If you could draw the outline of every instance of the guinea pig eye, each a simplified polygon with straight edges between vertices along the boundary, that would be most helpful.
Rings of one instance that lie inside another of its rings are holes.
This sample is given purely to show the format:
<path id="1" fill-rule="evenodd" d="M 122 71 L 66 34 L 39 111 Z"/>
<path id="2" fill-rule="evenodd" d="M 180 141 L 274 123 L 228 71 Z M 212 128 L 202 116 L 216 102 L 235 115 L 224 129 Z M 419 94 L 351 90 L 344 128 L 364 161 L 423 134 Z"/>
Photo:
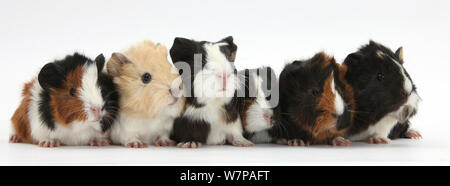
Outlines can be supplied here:
<path id="1" fill-rule="evenodd" d="M 378 73 L 376 78 L 377 78 L 378 81 L 380 81 L 384 80 L 385 77 L 384 74 L 380 73 Z"/>
<path id="2" fill-rule="evenodd" d="M 180 74 L 178 75 L 182 75 L 183 71 L 182 69 L 179 69 L 178 73 Z"/>
<path id="3" fill-rule="evenodd" d="M 151 81 L 152 77 L 149 73 L 146 73 L 142 75 L 142 82 L 146 84 L 147 84 Z"/>
<path id="4" fill-rule="evenodd" d="M 320 94 L 319 90 L 315 89 L 314 88 L 311 92 L 312 95 L 314 96 L 318 96 Z"/>
<path id="5" fill-rule="evenodd" d="M 71 88 L 69 92 L 72 97 L 75 97 L 76 95 L 76 89 L 75 88 Z"/>

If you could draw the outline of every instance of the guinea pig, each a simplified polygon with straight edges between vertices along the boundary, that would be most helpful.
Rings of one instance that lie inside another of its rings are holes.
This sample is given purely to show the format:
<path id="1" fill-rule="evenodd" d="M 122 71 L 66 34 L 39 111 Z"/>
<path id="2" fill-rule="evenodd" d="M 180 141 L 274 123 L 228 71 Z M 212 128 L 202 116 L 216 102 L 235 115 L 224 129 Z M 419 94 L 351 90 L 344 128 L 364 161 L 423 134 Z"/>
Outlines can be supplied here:
<path id="1" fill-rule="evenodd" d="M 132 148 L 140 148 L 147 147 L 149 143 L 158 146 L 170 146 L 175 144 L 170 138 L 174 119 L 180 114 L 184 105 L 184 100 L 181 94 L 181 80 L 175 68 L 167 59 L 167 50 L 165 46 L 148 41 L 143 41 L 132 46 L 122 53 L 113 53 L 107 64 L 107 71 L 113 78 L 114 83 L 117 84 L 118 90 L 121 96 L 119 105 L 121 109 L 119 116 L 111 130 L 111 138 L 113 143 L 122 145 Z"/>
<path id="2" fill-rule="evenodd" d="M 362 46 L 358 51 L 348 55 L 345 60 L 341 68 L 343 69 L 345 79 L 353 89 L 356 107 L 354 111 L 355 115 L 354 120 L 346 132 L 346 136 L 353 141 L 358 141 L 365 140 L 373 144 L 386 144 L 390 142 L 389 136 L 392 138 L 404 137 L 413 138 L 421 137 L 419 132 L 409 129 L 409 119 L 416 114 L 420 98 L 417 93 L 416 88 L 409 74 L 403 66 L 403 50 L 401 46 L 395 53 L 388 48 L 371 40 L 369 44 Z"/>
<path id="3" fill-rule="evenodd" d="M 174 39 L 174 43 L 170 50 L 170 55 L 175 66 L 178 68 L 182 78 L 185 90 L 186 103 L 183 114 L 174 120 L 174 127 L 172 136 L 174 140 L 178 142 L 178 147 L 187 148 L 198 148 L 201 144 L 220 145 L 225 144 L 227 141 L 236 146 L 250 146 L 254 144 L 244 138 L 242 125 L 238 110 L 237 89 L 239 85 L 237 76 L 237 72 L 233 63 L 236 55 L 237 47 L 231 36 L 217 42 L 201 41 L 196 41 L 179 37 Z"/>
<path id="4" fill-rule="evenodd" d="M 351 113 L 346 109 L 349 104 L 344 96 L 345 88 L 338 78 L 338 65 L 333 58 L 322 52 L 315 54 L 312 58 L 305 60 L 298 60 L 286 65 L 280 75 L 279 81 L 280 95 L 280 102 L 275 111 L 277 116 L 277 121 L 270 133 L 272 137 L 282 144 L 287 144 L 291 146 L 306 146 L 310 144 L 327 144 L 335 146 L 347 146 L 352 143 L 343 137 L 345 129 L 349 124 Z"/>
<path id="5" fill-rule="evenodd" d="M 238 72 L 242 87 L 239 90 L 237 95 L 239 103 L 239 112 L 242 122 L 244 130 L 244 136 L 251 141 L 255 143 L 267 143 L 271 142 L 271 138 L 268 135 L 268 130 L 273 126 L 274 120 L 274 109 L 278 103 L 279 99 L 279 92 L 278 85 L 275 73 L 273 69 L 269 67 L 263 67 L 256 69 L 246 69 Z"/>
<path id="6" fill-rule="evenodd" d="M 111 77 L 102 72 L 105 61 L 104 55 L 99 55 L 94 61 L 80 54 L 77 53 L 67 56 L 63 59 L 46 64 L 41 70 L 37 78 L 25 84 L 22 93 L 23 99 L 19 107 L 15 112 L 11 119 L 12 123 L 12 133 L 9 141 L 15 143 L 20 142 L 37 144 L 41 147 L 57 147 L 61 145 L 82 145 L 101 146 L 108 145 L 109 141 L 106 134 L 113 124 L 119 108 L 118 103 L 119 96 Z"/>

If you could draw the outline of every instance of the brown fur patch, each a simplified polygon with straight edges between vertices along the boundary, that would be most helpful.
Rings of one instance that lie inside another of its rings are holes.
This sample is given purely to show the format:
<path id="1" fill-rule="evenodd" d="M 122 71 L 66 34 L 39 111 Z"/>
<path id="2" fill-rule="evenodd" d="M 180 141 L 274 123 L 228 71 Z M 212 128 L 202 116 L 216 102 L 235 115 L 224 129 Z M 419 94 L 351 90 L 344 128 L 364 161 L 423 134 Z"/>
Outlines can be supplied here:
<path id="1" fill-rule="evenodd" d="M 15 134 L 19 137 L 20 141 L 20 142 L 29 143 L 33 143 L 31 136 L 31 132 L 29 119 L 28 114 L 29 110 L 29 106 L 31 99 L 31 88 L 36 81 L 36 79 L 34 79 L 24 85 L 22 92 L 23 99 L 20 105 L 16 110 L 11 119 L 11 120 Z"/>
<path id="2" fill-rule="evenodd" d="M 83 102 L 78 98 L 79 92 L 76 93 L 77 96 L 74 97 L 70 95 L 70 90 L 73 88 L 77 90 L 82 86 L 83 66 L 78 66 L 75 70 L 67 74 L 65 82 L 63 83 L 64 87 L 57 89 L 51 89 L 52 92 L 50 96 L 50 104 L 53 111 L 53 116 L 56 122 L 67 125 L 75 121 L 83 121 L 87 120 L 87 115 L 84 110 Z"/>
<path id="3" fill-rule="evenodd" d="M 333 92 L 332 88 L 333 78 L 333 74 L 331 74 L 326 80 L 324 84 L 323 91 L 323 93 L 316 108 L 316 110 L 323 110 L 325 114 L 321 115 L 320 116 L 316 118 L 315 124 L 312 132 L 314 136 L 315 136 L 321 132 L 328 129 L 333 126 L 336 120 L 337 119 L 334 119 L 332 115 L 335 114 L 334 102 L 336 94 L 334 93 Z"/>
<path id="4" fill-rule="evenodd" d="M 107 67 L 109 73 L 119 73 L 114 77 L 114 81 L 117 85 L 121 96 L 120 103 L 121 112 L 134 117 L 141 118 L 151 118 L 155 117 L 159 110 L 163 107 L 168 105 L 173 99 L 173 98 L 169 91 L 176 79 L 180 77 L 175 69 L 167 59 L 167 50 L 165 46 L 148 41 L 144 41 L 130 47 L 130 48 L 121 53 L 131 62 L 125 63 L 113 56 L 108 62 Z M 146 84 L 143 83 L 141 78 L 144 73 L 149 73 L 152 77 L 150 83 Z M 184 97 L 178 105 L 180 114 L 184 104 Z"/>
<path id="5" fill-rule="evenodd" d="M 253 99 L 245 99 L 243 108 L 240 113 L 241 118 L 243 127 L 245 128 L 248 125 L 247 120 L 247 113 L 246 113 L 251 105 L 252 105 L 256 102 L 256 98 L 251 98 Z"/>
<path id="6" fill-rule="evenodd" d="M 351 110 L 350 113 L 350 121 L 353 121 L 355 113 L 353 112 L 356 108 L 353 89 L 345 79 L 345 75 L 347 71 L 347 66 L 345 65 L 341 65 L 337 64 L 339 68 L 339 81 L 340 81 L 345 85 L 344 94 L 343 92 L 344 99 L 347 103 L 349 108 L 345 108 Z"/>

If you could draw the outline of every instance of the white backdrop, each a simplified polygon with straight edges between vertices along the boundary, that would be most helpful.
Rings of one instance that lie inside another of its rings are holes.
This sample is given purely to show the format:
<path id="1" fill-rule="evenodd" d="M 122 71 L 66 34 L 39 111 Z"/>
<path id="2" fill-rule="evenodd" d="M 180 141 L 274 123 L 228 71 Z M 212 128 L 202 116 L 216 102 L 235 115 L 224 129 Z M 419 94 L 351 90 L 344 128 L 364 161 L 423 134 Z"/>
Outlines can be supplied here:
<path id="1" fill-rule="evenodd" d="M 409 0 L 392 1 L 388 0 L 370 1 L 353 0 L 341 1 L 296 1 L 232 0 L 220 1 L 198 0 L 181 1 L 79 0 L 66 1 L 56 0 L 0 0 L 0 11 L 1 90 L 0 105 L 0 164 L 78 164 L 140 164 L 179 165 L 222 164 L 251 165 L 342 164 L 450 164 L 450 144 L 448 108 L 450 87 L 448 70 L 450 61 L 448 55 L 450 43 L 450 0 L 425 1 Z M 170 48 L 174 37 L 179 36 L 201 40 L 217 40 L 232 34 L 238 47 L 236 65 L 238 69 L 255 68 L 264 65 L 273 67 L 279 73 L 288 60 L 309 57 L 319 51 L 323 50 L 335 56 L 339 62 L 370 39 L 383 43 L 394 50 L 400 46 L 404 47 L 406 68 L 416 84 L 423 100 L 417 117 L 412 120 L 414 127 L 423 133 L 424 139 L 420 141 L 404 140 L 395 141 L 390 145 L 374 146 L 356 142 L 353 147 L 337 149 L 325 146 L 305 148 L 295 148 L 267 145 L 244 149 L 233 147 L 210 147 L 189 151 L 173 148 L 154 148 L 135 150 L 118 147 L 97 148 L 81 147 L 64 147 L 57 149 L 42 149 L 29 145 L 7 143 L 10 124 L 9 119 L 20 102 L 20 91 L 24 82 L 31 79 L 45 63 L 77 51 L 93 57 L 100 53 L 110 56 L 112 52 L 119 51 L 138 41 L 147 39 L 162 43 Z"/>

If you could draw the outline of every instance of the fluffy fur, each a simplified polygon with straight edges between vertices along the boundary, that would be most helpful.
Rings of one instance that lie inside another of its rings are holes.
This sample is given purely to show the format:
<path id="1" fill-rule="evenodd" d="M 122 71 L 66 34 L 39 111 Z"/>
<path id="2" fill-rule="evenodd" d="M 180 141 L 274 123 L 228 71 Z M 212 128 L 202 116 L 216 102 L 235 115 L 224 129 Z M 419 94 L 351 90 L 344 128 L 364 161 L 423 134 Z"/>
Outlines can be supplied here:
<path id="1" fill-rule="evenodd" d="M 175 38 L 173 45 L 170 51 L 171 58 L 180 71 L 185 89 L 186 101 L 185 112 L 180 117 L 175 120 L 174 125 L 173 138 L 179 143 L 178 147 L 187 147 L 192 148 L 199 147 L 201 143 L 212 144 L 224 144 L 227 139 L 232 144 L 238 146 L 249 146 L 253 144 L 244 138 L 242 126 L 238 111 L 238 101 L 236 97 L 236 93 L 239 83 L 233 63 L 237 49 L 231 36 L 216 42 L 200 41 L 200 42 L 183 38 Z"/>
<path id="2" fill-rule="evenodd" d="M 13 126 L 13 132 L 10 139 L 11 142 L 37 143 L 42 147 L 55 147 L 61 145 L 106 145 L 109 143 L 105 134 L 109 129 L 115 119 L 118 108 L 118 95 L 110 77 L 101 72 L 103 68 L 105 60 L 102 54 L 95 59 L 95 62 L 82 55 L 76 53 L 61 60 L 49 63 L 42 68 L 38 76 L 30 82 L 25 84 L 22 94 L 23 98 L 22 103 L 16 111 L 11 119 Z"/>
<path id="3" fill-rule="evenodd" d="M 184 100 L 181 96 L 181 80 L 177 72 L 167 59 L 167 50 L 165 46 L 148 41 L 144 41 L 132 46 L 122 53 L 114 53 L 107 63 L 107 72 L 113 77 L 121 95 L 120 104 L 121 109 L 120 114 L 115 126 L 111 129 L 111 138 L 114 143 L 121 144 L 130 147 L 144 147 L 148 144 L 154 144 L 158 146 L 164 146 L 173 145 L 173 142 L 169 138 L 172 128 L 174 118 L 178 116 L 181 112 L 184 104 Z M 144 82 L 144 78 L 148 78 L 148 82 Z"/>
<path id="4" fill-rule="evenodd" d="M 403 66 L 403 52 L 401 47 L 394 53 L 388 48 L 371 40 L 370 43 L 362 47 L 356 52 L 348 55 L 343 64 L 343 68 L 346 68 L 345 79 L 353 88 L 356 107 L 354 111 L 355 115 L 353 122 L 346 134 L 350 139 L 356 141 L 365 140 L 371 143 L 389 143 L 388 135 L 391 132 L 390 138 L 408 137 L 409 120 L 417 111 L 418 103 L 420 99 L 416 91 L 416 88 L 407 72 Z"/>
<path id="5" fill-rule="evenodd" d="M 343 95 L 345 87 L 337 86 L 342 84 L 338 78 L 338 65 L 333 58 L 322 52 L 307 60 L 295 61 L 285 66 L 280 75 L 280 103 L 276 111 L 277 121 L 275 126 L 271 131 L 271 135 L 279 139 L 279 142 L 295 146 L 302 146 L 311 144 L 350 145 L 350 142 L 342 137 L 348 122 L 350 112 L 346 109 L 347 103 Z"/>

